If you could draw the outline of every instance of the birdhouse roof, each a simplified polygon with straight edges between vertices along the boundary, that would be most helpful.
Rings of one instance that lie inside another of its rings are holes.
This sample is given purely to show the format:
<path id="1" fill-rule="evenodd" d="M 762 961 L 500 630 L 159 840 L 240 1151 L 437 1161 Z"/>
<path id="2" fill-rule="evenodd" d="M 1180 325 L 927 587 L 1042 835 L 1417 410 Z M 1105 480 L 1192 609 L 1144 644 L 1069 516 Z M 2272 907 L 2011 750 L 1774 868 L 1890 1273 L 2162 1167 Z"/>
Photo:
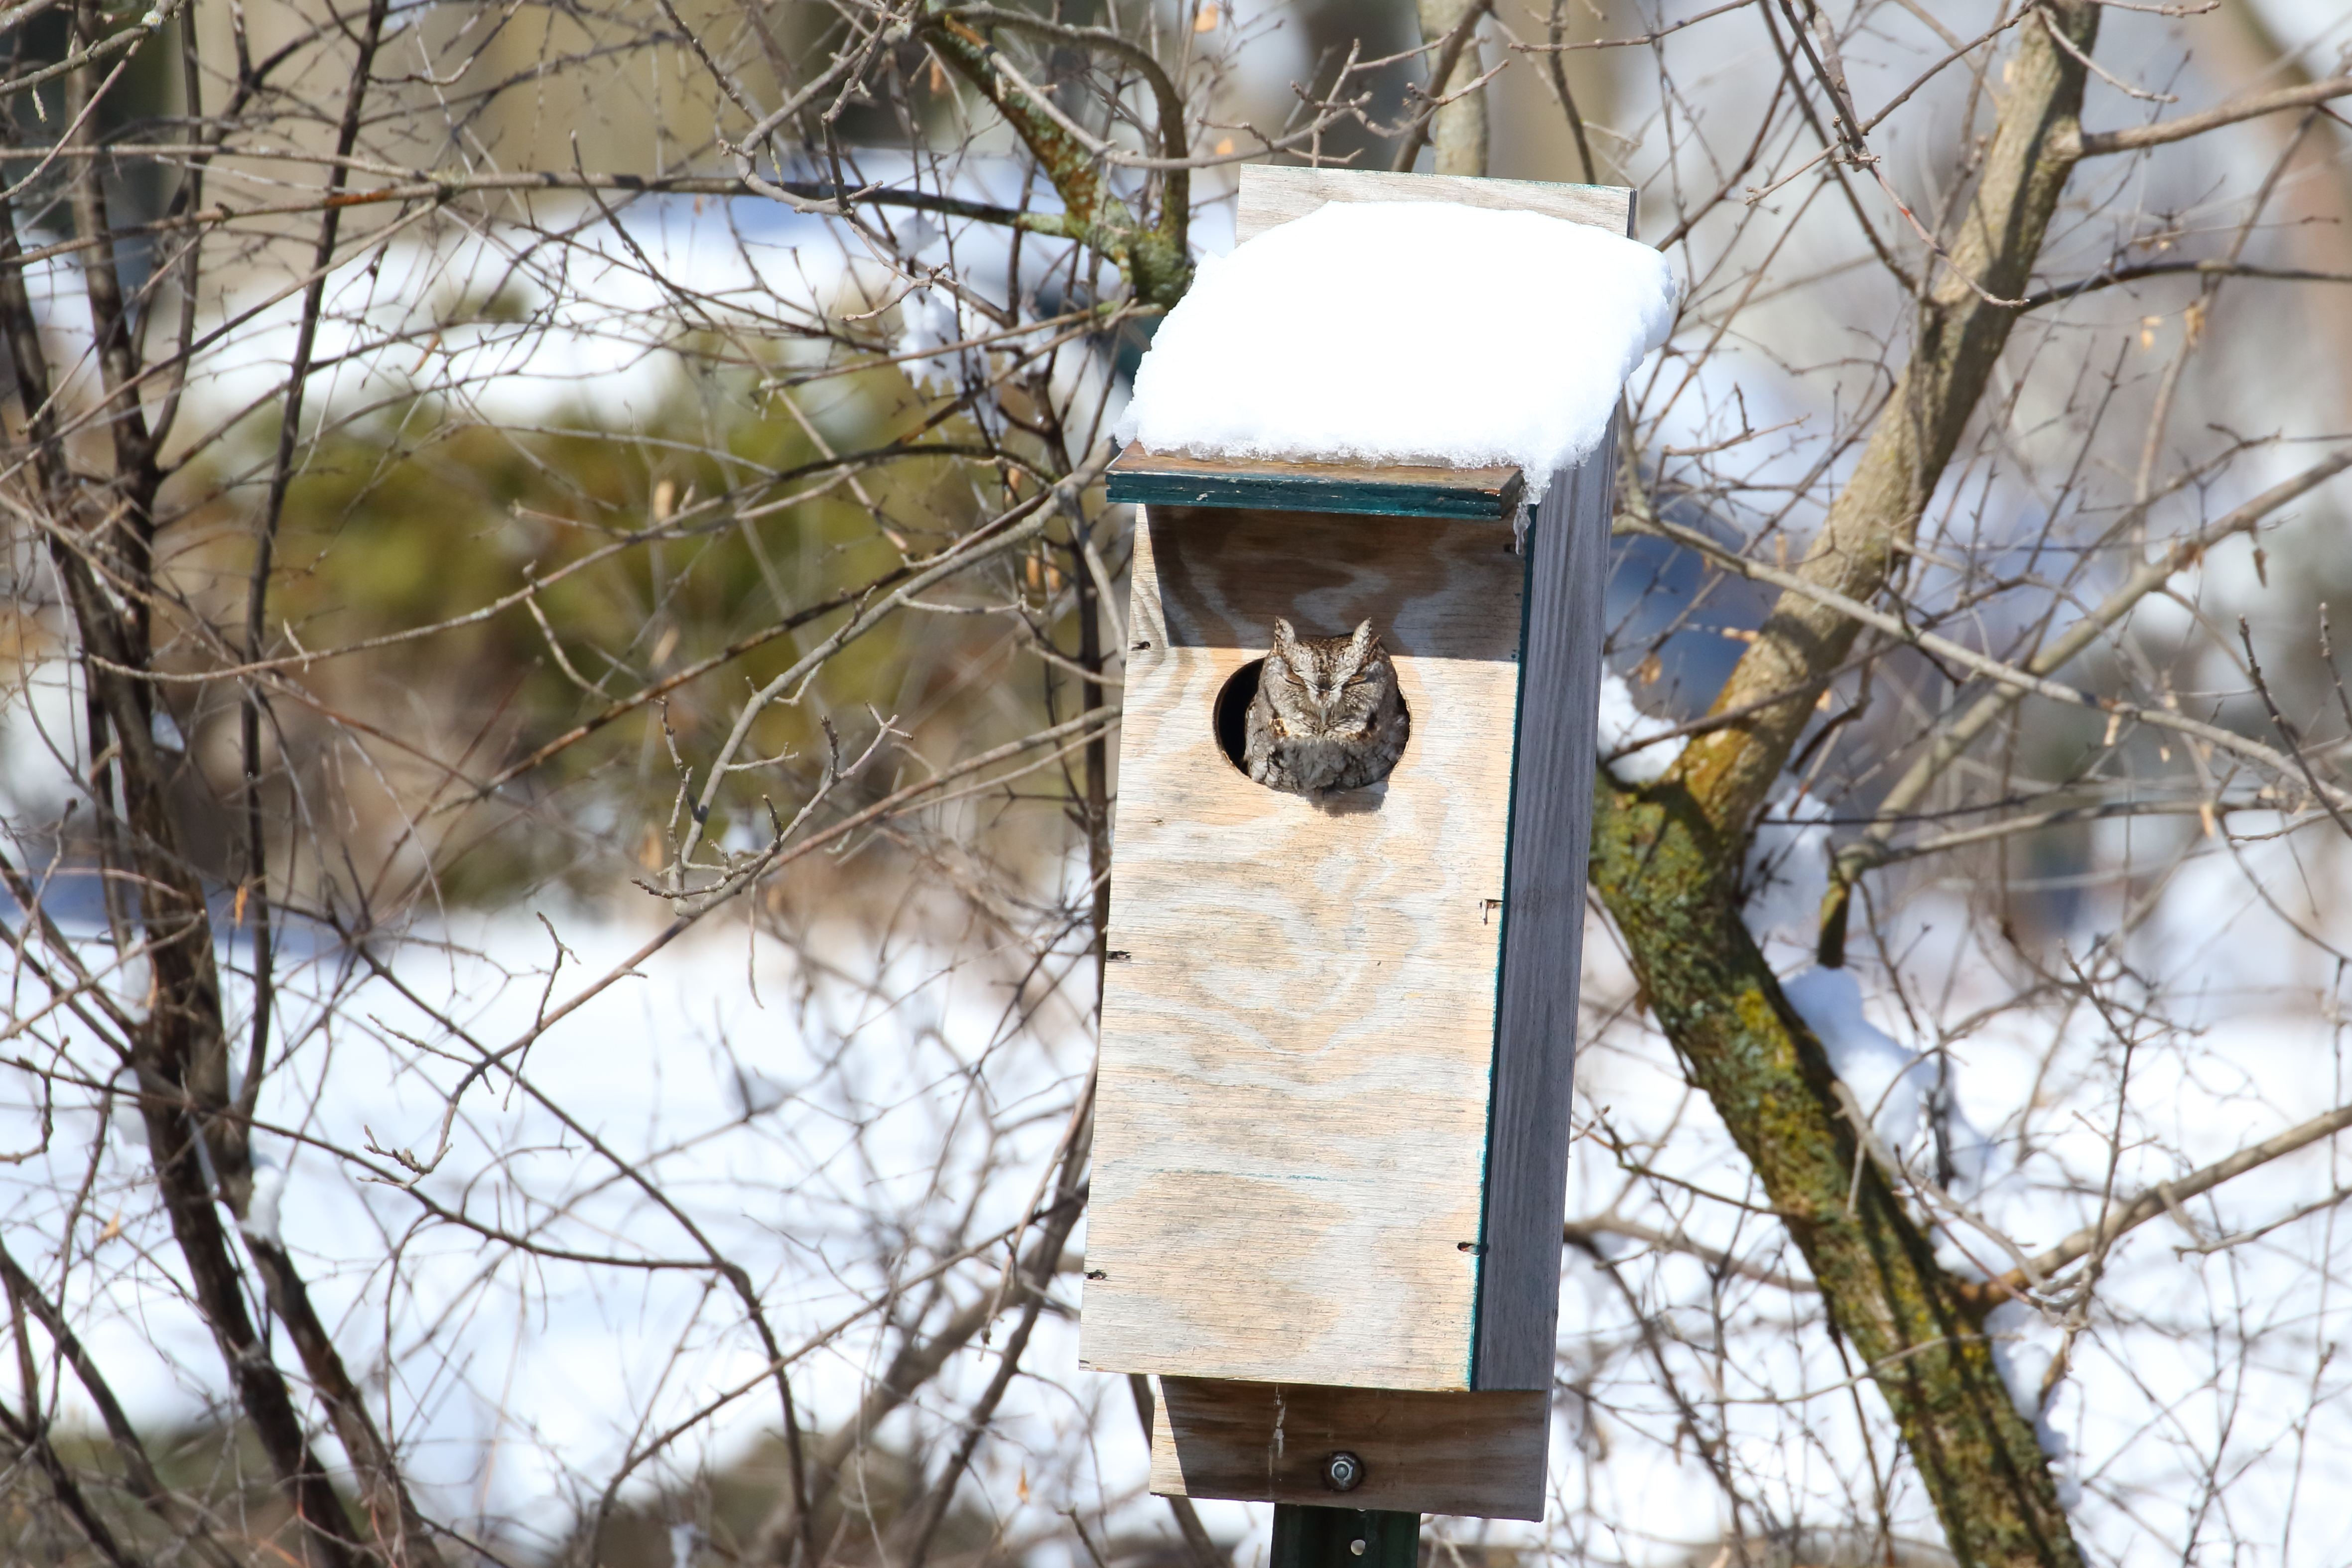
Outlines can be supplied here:
<path id="1" fill-rule="evenodd" d="M 1136 374 L 1133 397 L 1115 433 L 1163 467 L 1178 457 L 1215 465 L 1223 474 L 1269 464 L 1281 483 L 1314 484 L 1303 468 L 1353 473 L 1349 485 L 1406 483 L 1399 469 L 1522 471 L 1530 500 L 1600 446 L 1627 376 L 1672 329 L 1679 292 L 1672 269 L 1656 250 L 1601 227 L 1525 210 L 1496 210 L 1448 202 L 1335 201 L 1247 240 L 1228 257 L 1204 258 L 1191 290 L 1164 321 Z"/>

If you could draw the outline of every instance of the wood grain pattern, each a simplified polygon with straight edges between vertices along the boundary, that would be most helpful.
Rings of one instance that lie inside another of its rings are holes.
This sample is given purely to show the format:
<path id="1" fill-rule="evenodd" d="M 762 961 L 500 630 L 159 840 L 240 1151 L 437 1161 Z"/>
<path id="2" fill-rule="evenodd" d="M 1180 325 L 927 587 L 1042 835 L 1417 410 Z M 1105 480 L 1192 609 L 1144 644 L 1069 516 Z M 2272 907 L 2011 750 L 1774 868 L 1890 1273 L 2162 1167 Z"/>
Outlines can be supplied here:
<path id="1" fill-rule="evenodd" d="M 1150 1487 L 1158 1494 L 1539 1521 L 1543 1515 L 1549 1427 L 1549 1392 L 1450 1394 L 1228 1382 L 1168 1377 L 1158 1380 L 1160 1401 L 1152 1433 Z M 1350 1451 L 1366 1464 L 1365 1480 L 1342 1499 L 1322 1484 L 1320 1468 L 1332 1451 Z"/>
<path id="2" fill-rule="evenodd" d="M 1441 201 L 1497 210 L 1523 210 L 1607 228 L 1629 236 L 1633 231 L 1635 193 L 1626 188 L 1339 169 L 1246 164 L 1241 167 L 1235 236 L 1237 245 L 1334 201 Z"/>
<path id="3" fill-rule="evenodd" d="M 1106 987 L 1081 1360 L 1103 1370 L 1431 1390 L 1470 1387 L 1496 1012 L 1524 568 L 1508 531 L 1476 523 L 1223 510 L 1152 509 L 1137 529 L 1113 886 Z M 1395 662 L 1413 738 L 1384 784 L 1314 801 L 1254 784 L 1216 747 L 1212 713 L 1225 679 L 1266 651 L 1276 615 L 1309 636 L 1339 633 L 1369 616 Z"/>
<path id="4" fill-rule="evenodd" d="M 1614 457 L 1613 435 L 1581 468 L 1555 476 L 1530 527 L 1525 673 L 1518 717 L 1486 1218 L 1475 1387 L 1486 1390 L 1549 1387 L 1553 1369 L 1591 821 Z"/>
<path id="5" fill-rule="evenodd" d="M 1516 513 L 1524 487 L 1522 472 L 1514 466 L 1459 468 L 1412 465 L 1370 465 L 1199 458 L 1180 454 L 1157 454 L 1132 444 L 1119 453 L 1107 473 L 1107 498 L 1109 501 L 1153 505 L 1199 505 L 1507 521 Z"/>

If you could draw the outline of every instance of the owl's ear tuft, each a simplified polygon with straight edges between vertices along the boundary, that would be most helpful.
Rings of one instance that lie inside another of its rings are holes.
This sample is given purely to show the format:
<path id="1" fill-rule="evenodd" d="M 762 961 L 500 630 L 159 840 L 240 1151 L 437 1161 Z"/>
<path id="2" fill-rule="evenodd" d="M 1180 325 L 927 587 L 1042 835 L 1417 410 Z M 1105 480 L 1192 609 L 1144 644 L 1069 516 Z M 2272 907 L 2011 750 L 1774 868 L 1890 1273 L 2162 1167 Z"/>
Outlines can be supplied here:
<path id="1" fill-rule="evenodd" d="M 1279 650 L 1287 650 L 1296 644 L 1296 631 L 1286 618 L 1276 617 L 1273 624 L 1275 647 Z"/>
<path id="2" fill-rule="evenodd" d="M 1378 640 L 1372 634 L 1370 621 L 1367 618 L 1360 623 L 1351 635 L 1349 646 L 1349 652 L 1359 657 L 1367 654 Z"/>

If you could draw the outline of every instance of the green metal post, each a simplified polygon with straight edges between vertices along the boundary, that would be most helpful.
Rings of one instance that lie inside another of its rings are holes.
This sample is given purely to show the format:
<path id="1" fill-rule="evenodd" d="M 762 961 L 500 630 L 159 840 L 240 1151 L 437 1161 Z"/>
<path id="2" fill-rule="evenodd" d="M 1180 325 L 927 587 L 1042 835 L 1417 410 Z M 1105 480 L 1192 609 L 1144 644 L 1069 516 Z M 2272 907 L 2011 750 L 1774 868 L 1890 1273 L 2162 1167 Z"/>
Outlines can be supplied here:
<path id="1" fill-rule="evenodd" d="M 1364 1510 L 1279 1503 L 1276 1506 L 1269 1568 L 1417 1568 L 1421 1514 L 1414 1512 Z"/>

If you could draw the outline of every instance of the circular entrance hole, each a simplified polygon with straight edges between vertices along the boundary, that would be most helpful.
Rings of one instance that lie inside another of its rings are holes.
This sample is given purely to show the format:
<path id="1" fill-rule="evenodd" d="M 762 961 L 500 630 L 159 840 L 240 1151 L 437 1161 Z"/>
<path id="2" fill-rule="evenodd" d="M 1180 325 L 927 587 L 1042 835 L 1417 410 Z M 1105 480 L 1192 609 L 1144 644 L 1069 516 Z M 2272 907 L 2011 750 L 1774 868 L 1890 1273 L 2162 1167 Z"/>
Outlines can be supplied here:
<path id="1" fill-rule="evenodd" d="M 1246 712 L 1257 691 L 1265 660 L 1262 658 L 1244 664 L 1231 676 L 1221 689 L 1213 713 L 1217 743 L 1231 764 L 1246 777 Z"/>
<path id="2" fill-rule="evenodd" d="M 1245 777 L 1249 776 L 1245 754 L 1247 712 L 1258 691 L 1265 659 L 1262 658 L 1244 663 L 1231 675 L 1221 689 L 1213 709 L 1213 727 L 1218 746 L 1231 765 Z"/>

